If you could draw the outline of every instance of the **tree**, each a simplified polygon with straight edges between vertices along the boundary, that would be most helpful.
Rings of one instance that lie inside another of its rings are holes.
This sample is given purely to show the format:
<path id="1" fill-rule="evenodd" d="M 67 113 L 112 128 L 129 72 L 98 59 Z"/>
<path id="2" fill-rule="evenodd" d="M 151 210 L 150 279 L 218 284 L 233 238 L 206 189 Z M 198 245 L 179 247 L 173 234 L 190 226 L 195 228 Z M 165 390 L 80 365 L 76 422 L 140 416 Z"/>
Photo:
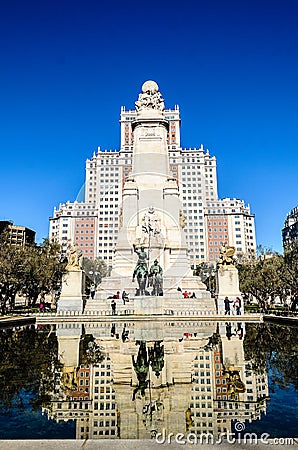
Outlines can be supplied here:
<path id="1" fill-rule="evenodd" d="M 1 313 L 6 314 L 7 305 L 13 308 L 16 294 L 22 288 L 22 276 L 24 256 L 24 248 L 20 246 L 15 246 L 9 243 L 8 235 L 4 232 L 0 237 L 0 293 Z"/>
<path id="2" fill-rule="evenodd" d="M 298 241 L 296 240 L 285 248 L 284 255 L 284 265 L 283 269 L 280 274 L 281 277 L 284 282 L 289 290 L 290 294 L 291 302 L 291 310 L 294 311 L 298 304 Z"/>
<path id="3" fill-rule="evenodd" d="M 61 365 L 58 359 L 58 350 L 57 339 L 54 333 L 49 332 L 49 330 L 46 326 L 42 331 L 36 330 L 34 326 L 27 326 L 20 330 L 14 331 L 11 329 L 6 329 L 0 330 L 0 408 L 4 411 L 16 406 L 22 407 L 22 403 L 23 391 L 30 393 L 31 400 L 30 401 L 34 409 L 38 409 L 46 400 L 49 401 L 49 393 L 54 390 Z"/>
<path id="4" fill-rule="evenodd" d="M 103 278 L 107 276 L 108 270 L 106 263 L 102 260 L 98 258 L 97 258 L 93 260 L 83 256 L 82 261 L 82 268 L 84 271 L 86 275 L 87 279 L 87 288 L 89 287 L 91 283 L 94 283 L 96 286 L 100 284 Z"/>
<path id="5" fill-rule="evenodd" d="M 209 291 L 214 292 L 216 287 L 215 276 L 215 269 L 213 264 L 211 263 L 202 262 L 197 269 L 194 270 L 194 275 L 200 277 L 203 283 L 205 283 Z"/>
<path id="6" fill-rule="evenodd" d="M 104 357 L 104 355 L 97 344 L 95 339 L 92 335 L 88 334 L 84 334 L 81 338 L 80 345 L 80 364 L 85 364 L 83 365 L 92 364 L 97 364 L 103 361 Z"/>
<path id="7" fill-rule="evenodd" d="M 256 298 L 261 308 L 265 309 L 269 300 L 278 295 L 281 296 L 285 290 L 286 286 L 280 275 L 282 273 L 284 264 L 283 256 L 276 253 L 272 255 L 261 255 L 258 257 L 250 258 L 238 265 L 240 289 L 242 293 L 248 296 L 250 295 Z"/>
<path id="8" fill-rule="evenodd" d="M 28 297 L 30 305 L 34 306 L 40 294 L 48 294 L 58 289 L 61 285 L 62 276 L 65 270 L 66 263 L 62 254 L 60 245 L 46 239 L 40 246 L 36 245 L 29 245 L 24 247 L 11 244 L 4 232 L 0 237 L 0 293 L 1 313 L 5 314 L 8 306 L 14 308 L 15 297 L 18 292 Z"/>
<path id="9" fill-rule="evenodd" d="M 30 298 L 30 303 L 33 307 L 35 305 L 40 294 L 48 294 L 58 290 L 61 286 L 62 276 L 65 272 L 66 262 L 61 250 L 61 246 L 57 243 L 45 239 L 43 243 L 39 246 L 29 246 L 24 249 L 24 256 L 22 280 L 23 284 L 22 293 Z"/>
<path id="10" fill-rule="evenodd" d="M 270 365 L 272 383 L 279 385 L 282 388 L 287 388 L 291 383 L 298 392 L 298 339 L 296 327 L 288 327 L 267 323 L 259 324 L 246 324 L 246 334 L 244 340 L 244 347 L 245 359 L 250 361 L 252 369 L 255 373 L 262 374 L 266 371 L 267 365 Z"/>

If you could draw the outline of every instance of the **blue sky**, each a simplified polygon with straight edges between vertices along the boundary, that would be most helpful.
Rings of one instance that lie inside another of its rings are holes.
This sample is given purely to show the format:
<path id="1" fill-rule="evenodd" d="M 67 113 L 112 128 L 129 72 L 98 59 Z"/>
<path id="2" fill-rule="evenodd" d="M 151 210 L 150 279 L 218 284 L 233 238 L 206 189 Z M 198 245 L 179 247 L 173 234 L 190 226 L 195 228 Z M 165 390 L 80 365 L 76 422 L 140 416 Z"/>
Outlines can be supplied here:
<path id="1" fill-rule="evenodd" d="M 197 147 L 201 144 L 217 157 L 219 193 L 220 197 L 237 197 L 249 203 L 256 218 L 257 242 L 281 252 L 281 230 L 287 212 L 297 205 L 298 145 L 298 2 L 294 0 L 236 0 L 156 1 L 144 2 L 53 0 L 1 1 L 0 20 L 0 124 L 1 174 L 0 220 L 9 220 L 36 230 L 39 242 L 48 235 L 48 218 L 59 203 L 75 199 L 84 181 L 85 160 L 98 148 L 119 148 L 119 122 L 120 106 L 132 108 L 144 81 L 150 79 L 157 81 L 168 109 L 179 103 L 182 119 L 182 146 Z"/>

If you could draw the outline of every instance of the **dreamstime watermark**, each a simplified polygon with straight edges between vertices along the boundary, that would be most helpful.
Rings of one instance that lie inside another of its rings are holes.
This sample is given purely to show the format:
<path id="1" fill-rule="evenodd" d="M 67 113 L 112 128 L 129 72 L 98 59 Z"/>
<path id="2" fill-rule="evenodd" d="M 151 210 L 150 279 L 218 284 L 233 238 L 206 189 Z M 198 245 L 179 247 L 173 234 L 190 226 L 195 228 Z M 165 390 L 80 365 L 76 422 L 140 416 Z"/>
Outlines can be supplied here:
<path id="1" fill-rule="evenodd" d="M 237 433 L 228 431 L 220 433 L 217 438 L 211 433 L 208 432 L 197 435 L 193 431 L 186 434 L 182 433 L 166 433 L 165 429 L 155 435 L 155 441 L 159 444 L 169 444 L 174 443 L 182 445 L 190 444 L 195 445 L 205 444 L 218 445 L 223 443 L 228 444 L 250 444 L 255 445 L 259 444 L 272 445 L 293 445 L 296 443 L 294 438 L 271 438 L 269 433 L 262 433 L 259 438 L 256 433 L 247 433 L 239 434 L 245 430 L 245 423 L 241 422 L 235 422 L 235 429 Z"/>

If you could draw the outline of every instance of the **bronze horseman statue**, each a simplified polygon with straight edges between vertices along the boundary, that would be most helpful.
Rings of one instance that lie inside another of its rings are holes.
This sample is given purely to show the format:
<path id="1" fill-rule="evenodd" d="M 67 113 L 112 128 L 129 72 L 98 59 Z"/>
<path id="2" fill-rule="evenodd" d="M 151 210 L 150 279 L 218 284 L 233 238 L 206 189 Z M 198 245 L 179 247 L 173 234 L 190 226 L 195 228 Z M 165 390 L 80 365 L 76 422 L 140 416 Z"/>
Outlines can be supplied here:
<path id="1" fill-rule="evenodd" d="M 148 265 L 147 263 L 148 257 L 146 252 L 144 246 L 141 246 L 140 250 L 137 250 L 136 246 L 134 243 L 133 246 L 134 251 L 138 256 L 138 260 L 134 270 L 133 275 L 132 281 L 134 282 L 136 277 L 139 285 L 139 289 L 137 291 L 137 295 L 147 295 L 146 292 L 146 287 L 148 276 Z"/>

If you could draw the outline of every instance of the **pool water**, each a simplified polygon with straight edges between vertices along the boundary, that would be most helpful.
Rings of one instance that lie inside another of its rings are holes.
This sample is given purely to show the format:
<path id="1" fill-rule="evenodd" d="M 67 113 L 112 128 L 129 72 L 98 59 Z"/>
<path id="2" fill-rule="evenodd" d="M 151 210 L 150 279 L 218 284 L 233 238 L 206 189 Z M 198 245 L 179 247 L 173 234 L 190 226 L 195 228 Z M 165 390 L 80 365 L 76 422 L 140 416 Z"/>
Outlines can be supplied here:
<path id="1" fill-rule="evenodd" d="M 298 429 L 298 349 L 297 328 L 263 323 L 195 321 L 140 321 L 118 322 L 64 323 L 36 325 L 0 330 L 0 439 L 145 439 L 168 433 L 198 436 L 209 434 L 217 438 L 233 432 L 267 434 L 271 437 L 295 437 Z"/>

